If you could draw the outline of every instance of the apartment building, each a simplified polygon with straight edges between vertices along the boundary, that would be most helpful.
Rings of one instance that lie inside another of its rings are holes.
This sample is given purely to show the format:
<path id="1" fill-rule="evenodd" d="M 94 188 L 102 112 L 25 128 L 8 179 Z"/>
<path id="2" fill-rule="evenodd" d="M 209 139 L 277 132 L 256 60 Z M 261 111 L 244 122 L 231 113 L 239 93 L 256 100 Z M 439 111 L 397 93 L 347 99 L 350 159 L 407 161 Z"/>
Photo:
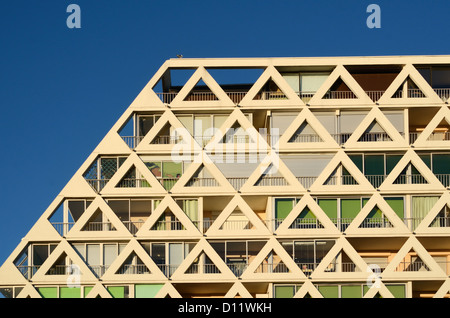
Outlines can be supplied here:
<path id="1" fill-rule="evenodd" d="M 0 268 L 0 295 L 13 298 L 166 298 L 235 298 L 441 298 L 450 296 L 450 130 L 450 56 L 381 56 L 371 57 L 168 59 L 154 75 Z"/>

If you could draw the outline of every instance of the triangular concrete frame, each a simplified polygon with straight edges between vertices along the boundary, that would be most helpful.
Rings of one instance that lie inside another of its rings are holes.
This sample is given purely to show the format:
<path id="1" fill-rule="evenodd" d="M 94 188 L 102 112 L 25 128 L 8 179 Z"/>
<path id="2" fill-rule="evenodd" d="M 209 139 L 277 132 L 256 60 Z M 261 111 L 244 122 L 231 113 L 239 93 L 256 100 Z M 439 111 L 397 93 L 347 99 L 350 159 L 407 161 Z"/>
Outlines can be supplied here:
<path id="1" fill-rule="evenodd" d="M 166 277 L 157 266 L 152 259 L 144 249 L 138 242 L 137 240 L 133 238 L 130 241 L 124 249 L 117 257 L 107 270 L 102 277 L 102 280 L 113 281 L 130 281 L 128 280 L 137 281 L 143 281 L 154 280 L 166 280 Z M 134 252 L 147 267 L 151 273 L 145 274 L 117 274 L 117 272 L 126 260 L 133 252 Z"/>
<path id="2" fill-rule="evenodd" d="M 450 278 L 447 278 L 438 290 L 433 297 L 434 298 L 443 298 L 450 293 Z"/>
<path id="3" fill-rule="evenodd" d="M 266 235 L 270 234 L 270 232 L 263 222 L 258 217 L 250 207 L 240 195 L 236 195 L 227 205 L 223 211 L 219 215 L 205 234 L 209 236 L 219 235 L 217 236 L 227 235 L 227 237 L 231 237 L 235 236 L 240 237 L 245 234 L 246 236 L 261 235 Z M 224 223 L 227 219 L 238 206 L 240 211 L 247 217 L 249 221 L 254 227 L 253 229 L 245 229 L 231 230 L 219 229 Z"/>
<path id="4" fill-rule="evenodd" d="M 321 294 L 310 280 L 308 280 L 304 282 L 300 288 L 293 297 L 294 298 L 303 298 L 308 294 L 313 298 L 323 298 L 323 295 Z"/>
<path id="5" fill-rule="evenodd" d="M 205 150 L 209 153 L 213 152 L 225 155 L 230 151 L 235 152 L 251 151 L 258 152 L 269 152 L 270 146 L 267 142 L 259 133 L 245 116 L 240 109 L 235 109 L 228 117 L 220 128 L 216 129 L 214 136 L 205 147 Z M 223 138 L 236 122 L 243 128 L 248 135 L 250 139 L 248 143 L 241 143 L 237 144 L 233 143 L 222 143 Z"/>
<path id="6" fill-rule="evenodd" d="M 345 238 L 341 237 L 342 238 L 337 239 L 335 243 L 310 276 L 312 280 L 317 279 L 321 279 L 338 278 L 343 280 L 350 279 L 361 279 L 366 280 L 369 275 L 373 274 L 372 270 L 371 270 L 354 248 L 350 244 Z M 328 272 L 327 269 L 328 267 L 338 254 L 343 251 L 348 256 L 359 270 L 355 272 L 340 272 L 342 271 Z"/>
<path id="7" fill-rule="evenodd" d="M 167 192 L 161 184 L 152 173 L 146 166 L 136 153 L 132 152 L 130 155 L 107 183 L 101 191 L 101 195 L 109 195 L 132 194 L 158 194 L 163 195 L 167 193 Z M 149 183 L 150 187 L 135 187 L 131 188 L 117 187 L 119 183 L 133 166 L 134 166 L 148 183 Z"/>
<path id="8" fill-rule="evenodd" d="M 309 102 L 310 105 L 354 105 L 369 104 L 373 104 L 372 100 L 361 87 L 357 82 L 346 69 L 343 65 L 337 65 L 328 77 L 314 95 Z M 332 86 L 340 77 L 354 94 L 356 98 L 352 99 L 325 99 L 323 98 L 327 92 Z"/>
<path id="9" fill-rule="evenodd" d="M 217 167 L 206 153 L 203 151 L 195 157 L 193 161 L 171 189 L 171 193 L 176 194 L 182 194 L 203 193 L 206 191 L 209 193 L 222 193 L 231 192 L 235 193 L 236 191 Z M 219 186 L 213 186 L 209 187 L 201 186 L 187 186 L 188 183 L 197 171 L 202 167 L 208 171 L 215 179 L 218 182 Z"/>
<path id="10" fill-rule="evenodd" d="M 96 283 L 93 287 L 91 291 L 87 294 L 85 298 L 97 298 L 97 296 L 100 296 L 100 298 L 113 298 L 112 296 L 107 290 L 101 283 Z"/>
<path id="11" fill-rule="evenodd" d="M 442 106 L 433 118 L 428 124 L 422 132 L 414 143 L 414 147 L 446 147 L 450 144 L 448 140 L 427 140 L 443 119 L 450 124 L 450 109 L 446 106 Z"/>
<path id="12" fill-rule="evenodd" d="M 447 232 L 447 234 L 450 230 L 449 228 L 431 227 L 431 224 L 436 217 L 439 213 L 446 205 L 450 206 L 450 192 L 444 192 L 443 194 L 432 208 L 425 217 L 416 228 L 414 232 L 417 234 L 441 234 Z"/>
<path id="13" fill-rule="evenodd" d="M 170 298 L 183 298 L 171 283 L 165 283 L 163 287 L 158 291 L 154 298 L 166 298 L 167 294 L 168 296 L 169 294 Z"/>
<path id="14" fill-rule="evenodd" d="M 27 283 L 24 287 L 16 297 L 17 298 L 29 298 L 27 297 L 34 298 L 42 298 L 42 297 L 39 293 L 33 286 L 31 283 Z"/>
<path id="15" fill-rule="evenodd" d="M 246 182 L 240 188 L 239 192 L 243 194 L 267 192 L 274 194 L 286 194 L 286 192 L 306 192 L 306 190 L 303 186 L 298 180 L 292 173 L 281 159 L 276 151 L 272 149 L 269 154 L 267 154 L 261 162 L 259 166 L 254 170 L 248 178 Z M 273 186 L 262 186 L 256 185 L 257 181 L 262 177 L 266 170 L 270 168 L 271 166 L 277 169 L 280 174 L 286 181 L 289 185 Z"/>
<path id="16" fill-rule="evenodd" d="M 379 187 L 380 191 L 385 191 L 401 189 L 404 191 L 415 190 L 442 190 L 445 188 L 433 173 L 413 150 L 409 149 L 397 164 Z M 414 166 L 428 183 L 429 184 L 393 184 L 402 171 L 406 168 L 409 163 L 413 164 Z"/>
<path id="17" fill-rule="evenodd" d="M 53 215 L 64 202 L 64 197 L 59 195 L 55 199 L 26 235 L 24 240 L 31 239 L 35 241 L 44 240 L 61 240 L 61 235 L 57 231 L 50 221 L 51 216 Z"/>
<path id="18" fill-rule="evenodd" d="M 116 229 L 113 231 L 89 231 L 89 236 L 91 237 L 102 238 L 106 237 L 110 238 L 114 237 L 119 238 L 128 238 L 132 237 L 131 233 L 117 216 L 108 204 L 98 195 L 94 200 L 84 212 L 66 235 L 66 238 L 82 238 L 87 236 L 86 231 L 82 230 L 87 223 L 97 210 L 100 210 L 113 226 Z"/>
<path id="19" fill-rule="evenodd" d="M 390 278 L 402 279 L 405 278 L 411 279 L 412 278 L 431 279 L 433 278 L 444 279 L 448 277 L 447 275 L 430 255 L 427 251 L 418 240 L 416 237 L 412 236 L 408 238 L 408 239 L 389 263 L 383 272 L 382 277 L 383 279 Z M 394 271 L 400 263 L 411 250 L 412 248 L 429 269 L 429 271 L 420 271 L 416 272 L 410 271 Z"/>
<path id="20" fill-rule="evenodd" d="M 349 235 L 366 235 L 370 236 L 379 235 L 409 235 L 410 231 L 408 228 L 395 212 L 383 198 L 380 193 L 376 192 L 372 196 L 357 215 L 350 225 L 346 228 L 345 233 Z M 380 209 L 385 217 L 389 220 L 393 227 L 385 228 L 358 228 L 366 218 L 371 211 L 376 205 Z"/>
<path id="21" fill-rule="evenodd" d="M 52 252 L 41 266 L 32 277 L 32 281 L 35 283 L 40 281 L 51 282 L 62 282 L 66 283 L 66 278 L 70 275 L 47 275 L 48 270 L 52 267 L 59 257 L 65 253 L 67 257 L 71 260 L 73 264 L 79 266 L 80 270 L 80 283 L 89 282 L 97 282 L 98 280 L 93 273 L 82 259 L 74 250 L 64 238 Z"/>
<path id="22" fill-rule="evenodd" d="M 298 149 L 311 148 L 318 148 L 322 149 L 325 148 L 336 149 L 340 149 L 339 145 L 325 128 L 309 109 L 305 107 L 301 111 L 297 116 L 279 139 L 278 144 L 278 149 L 286 150 L 290 149 L 294 150 Z M 317 134 L 323 141 L 321 142 L 289 142 L 289 141 L 298 129 L 306 121 L 314 130 Z"/>
<path id="23" fill-rule="evenodd" d="M 129 108 L 135 110 L 143 110 L 148 109 L 152 110 L 157 109 L 164 109 L 165 105 L 164 104 L 154 91 L 153 89 L 160 79 L 164 74 L 167 70 L 170 63 L 166 61 L 159 69 L 145 86 L 135 99 L 131 104 Z"/>
<path id="24" fill-rule="evenodd" d="M 235 104 L 220 86 L 207 71 L 203 66 L 199 66 L 195 72 L 178 93 L 175 97 L 170 104 L 171 107 L 185 107 L 189 106 L 198 107 L 206 106 L 229 107 L 235 107 Z M 195 86 L 202 79 L 212 92 L 217 98 L 217 100 L 205 101 L 186 101 L 185 99 Z"/>
<path id="25" fill-rule="evenodd" d="M 405 99 L 407 100 L 408 104 L 426 104 L 430 103 L 437 104 L 442 104 L 442 101 L 432 88 L 412 64 L 406 64 L 378 101 L 378 104 L 389 105 L 401 104 L 405 103 Z M 422 92 L 425 96 L 424 98 L 392 98 L 393 94 L 398 90 L 403 83 L 409 77 L 413 81 Z"/>
<path id="26" fill-rule="evenodd" d="M 354 131 L 350 137 L 343 146 L 347 149 L 371 148 L 372 149 L 378 148 L 383 149 L 390 148 L 394 148 L 396 149 L 404 147 L 408 147 L 406 140 L 401 135 L 389 120 L 382 112 L 378 107 L 374 106 L 360 124 Z M 379 124 L 390 137 L 393 141 L 378 141 L 370 142 L 358 141 L 359 139 L 364 133 L 369 126 L 375 120 Z"/>
<path id="27" fill-rule="evenodd" d="M 325 232 L 327 235 L 340 235 L 340 232 L 334 224 L 329 218 L 323 211 L 309 193 L 305 194 L 275 231 L 275 235 L 301 235 L 303 234 L 323 236 Z M 307 206 L 315 216 L 320 222 L 324 228 L 312 229 L 289 229 L 290 225 L 294 222 L 297 217 Z"/>
<path id="28" fill-rule="evenodd" d="M 175 271 L 171 277 L 172 280 L 183 281 L 195 281 L 208 279 L 215 280 L 235 280 L 236 278 L 231 270 L 217 253 L 210 245 L 205 238 L 201 238 L 199 241 L 182 262 Z M 202 253 L 205 253 L 216 267 L 217 267 L 220 273 L 208 274 L 203 273 L 193 274 L 185 273 L 193 263 Z"/>
<path id="29" fill-rule="evenodd" d="M 268 276 L 275 280 L 285 280 L 289 281 L 301 279 L 306 279 L 305 275 L 287 252 L 273 236 L 267 242 L 265 245 L 248 266 L 241 276 L 241 278 L 246 280 L 259 279 L 267 279 Z M 291 272 L 285 273 L 256 273 L 257 268 L 259 267 L 267 256 L 271 251 L 274 251 L 280 259 L 286 266 Z"/>
<path id="30" fill-rule="evenodd" d="M 233 284 L 233 285 L 228 291 L 225 295 L 224 298 L 236 298 L 237 294 L 238 295 L 242 298 L 253 298 L 252 296 L 245 287 L 240 281 L 238 281 Z"/>
<path id="31" fill-rule="evenodd" d="M 170 110 L 166 110 L 140 142 L 135 149 L 136 152 L 150 151 L 155 152 L 172 152 L 173 148 L 177 149 L 181 148 L 182 151 L 191 152 L 200 151 L 202 148 L 189 132 L 174 114 Z M 177 136 L 181 136 L 181 142 L 176 144 L 152 144 L 153 141 L 164 127 L 167 123 L 170 124 Z"/>
<path id="32" fill-rule="evenodd" d="M 3 264 L 0 268 L 0 278 L 3 284 L 26 284 L 28 281 L 15 265 L 15 261 L 21 254 L 23 252 L 28 248 L 28 243 L 26 240 L 22 240 L 12 253 Z"/>
<path id="33" fill-rule="evenodd" d="M 337 191 L 341 192 L 343 189 L 354 190 L 359 192 L 364 191 L 373 191 L 374 189 L 372 185 L 366 178 L 356 165 L 352 161 L 348 156 L 343 150 L 339 150 L 332 159 L 327 165 L 312 185 L 311 184 L 310 190 L 311 192 L 318 191 L 326 191 L 324 192 L 333 191 Z M 350 174 L 355 180 L 359 184 L 353 185 L 343 185 L 339 184 L 335 185 L 325 185 L 325 183 L 335 170 L 341 164 Z"/>
<path id="34" fill-rule="evenodd" d="M 298 95 L 289 85 L 284 79 L 274 66 L 270 65 L 264 71 L 248 92 L 244 97 L 238 105 L 248 107 L 255 106 L 259 107 L 264 106 L 272 106 L 276 105 L 283 106 L 301 106 L 305 105 Z M 267 82 L 271 78 L 282 92 L 286 95 L 287 99 L 279 100 L 254 100 L 255 97 Z"/>
<path id="35" fill-rule="evenodd" d="M 364 298 L 374 298 L 378 293 L 384 298 L 395 298 L 389 290 L 381 280 L 379 280 L 375 285 L 374 283 L 370 289 L 369 287 L 369 289 L 363 297 Z"/>
<path id="36" fill-rule="evenodd" d="M 167 237 L 169 235 L 170 237 L 191 236 L 199 236 L 201 235 L 198 228 L 195 226 L 189 218 L 178 205 L 170 195 L 166 195 L 156 208 L 143 224 L 136 234 L 136 237 L 139 238 Z M 170 210 L 182 225 L 184 226 L 185 230 L 151 230 L 154 224 L 156 223 L 168 207 Z"/>

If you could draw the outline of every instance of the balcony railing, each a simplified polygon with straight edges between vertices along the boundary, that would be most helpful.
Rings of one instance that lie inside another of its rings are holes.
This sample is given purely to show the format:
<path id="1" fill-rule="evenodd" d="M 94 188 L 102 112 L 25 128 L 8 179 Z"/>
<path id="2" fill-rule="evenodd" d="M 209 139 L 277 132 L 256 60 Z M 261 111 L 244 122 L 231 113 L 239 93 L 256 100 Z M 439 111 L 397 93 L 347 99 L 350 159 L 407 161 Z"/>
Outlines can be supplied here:
<path id="1" fill-rule="evenodd" d="M 135 149 L 142 140 L 145 137 L 141 136 L 122 136 L 122 138 L 126 144 L 131 148 L 129 149 Z"/>
<path id="2" fill-rule="evenodd" d="M 150 274 L 150 272 L 147 266 L 143 264 L 136 264 L 138 265 L 130 264 L 125 264 L 115 273 L 118 274 Z"/>
<path id="3" fill-rule="evenodd" d="M 215 94 L 211 92 L 192 92 L 186 97 L 185 101 L 205 101 L 218 100 Z M 410 98 L 421 98 L 426 97 L 420 89 L 408 89 L 404 95 L 403 90 L 398 90 L 393 94 L 392 98 L 401 98 L 405 97 Z M 356 98 L 355 94 L 351 91 L 328 91 L 323 98 L 326 99 L 352 99 Z M 277 91 L 264 91 L 256 95 L 255 99 L 266 100 L 272 100 L 287 99 L 284 93 Z M 157 95 L 163 103 L 170 104 L 178 94 L 178 92 L 163 92 L 165 93 L 158 92 Z M 226 91 L 226 93 L 235 104 L 239 103 L 248 92 L 243 91 L 235 91 L 237 92 Z M 435 93 L 445 102 L 450 98 L 450 88 L 434 88 Z M 385 91 L 381 90 L 377 90 L 373 91 L 364 91 L 375 103 L 384 95 Z M 306 103 L 317 93 L 314 91 L 301 91 L 295 93 Z"/>
<path id="4" fill-rule="evenodd" d="M 187 184 L 187 186 L 192 187 L 216 187 L 220 185 L 215 178 L 205 178 L 193 177 Z"/>
<path id="5" fill-rule="evenodd" d="M 222 273 L 220 271 L 215 264 L 193 264 L 186 270 L 185 274 L 218 274 Z"/>

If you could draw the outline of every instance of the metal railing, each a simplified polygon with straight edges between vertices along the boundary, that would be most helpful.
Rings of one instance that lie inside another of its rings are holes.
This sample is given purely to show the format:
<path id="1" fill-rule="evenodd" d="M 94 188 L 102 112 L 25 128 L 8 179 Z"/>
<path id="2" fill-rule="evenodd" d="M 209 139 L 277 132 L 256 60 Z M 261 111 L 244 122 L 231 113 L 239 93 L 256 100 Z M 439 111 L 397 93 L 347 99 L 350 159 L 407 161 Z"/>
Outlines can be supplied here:
<path id="1" fill-rule="evenodd" d="M 63 236 L 68 233 L 74 224 L 74 222 L 51 222 L 57 232 L 62 236 Z"/>
<path id="2" fill-rule="evenodd" d="M 285 186 L 289 185 L 288 183 L 284 177 L 264 176 L 263 176 L 256 182 L 255 186 Z"/>
<path id="3" fill-rule="evenodd" d="M 423 261 L 419 260 L 417 261 L 403 261 L 399 263 L 395 270 L 397 272 L 408 272 L 425 271 L 429 271 L 428 267 Z"/>
<path id="4" fill-rule="evenodd" d="M 215 187 L 220 185 L 215 178 L 207 178 L 193 177 L 187 184 L 187 186 L 192 187 Z"/>
<path id="5" fill-rule="evenodd" d="M 439 97 L 445 102 L 446 101 L 450 98 L 450 88 L 434 88 L 434 90 Z"/>
<path id="6" fill-rule="evenodd" d="M 115 229 L 111 222 L 88 222 L 83 228 L 82 230 L 85 231 L 114 231 Z"/>
<path id="7" fill-rule="evenodd" d="M 186 270 L 185 274 L 218 274 L 222 273 L 220 271 L 215 264 L 193 264 Z"/>
<path id="8" fill-rule="evenodd" d="M 422 175 L 418 174 L 400 174 L 397 178 L 393 183 L 396 184 L 425 184 L 429 183 L 427 181 Z"/>
<path id="9" fill-rule="evenodd" d="M 298 143 L 308 143 L 323 142 L 323 140 L 319 135 L 315 134 L 295 134 L 290 138 L 289 142 Z"/>
<path id="10" fill-rule="evenodd" d="M 375 142 L 392 141 L 391 137 L 386 133 L 371 133 L 367 132 L 362 135 L 361 136 L 358 141 L 359 142 Z"/>
<path id="11" fill-rule="evenodd" d="M 122 138 L 126 144 L 131 148 L 129 149 L 135 149 L 142 140 L 145 137 L 141 136 L 122 136 Z"/>
<path id="12" fill-rule="evenodd" d="M 108 182 L 110 180 L 108 179 L 85 179 L 89 184 L 96 192 L 100 192 Z"/>
<path id="13" fill-rule="evenodd" d="M 151 229 L 152 230 L 185 230 L 185 228 L 183 224 L 180 221 L 176 220 L 160 220 L 156 222 L 155 222 Z"/>
<path id="14" fill-rule="evenodd" d="M 142 178 L 123 178 L 117 185 L 117 187 L 122 188 L 137 188 L 150 187 L 150 185 L 146 179 Z"/>
<path id="15" fill-rule="evenodd" d="M 146 265 L 142 264 L 136 264 L 138 265 L 132 264 L 124 264 L 117 272 L 116 274 L 150 274 L 150 272 Z"/>
<path id="16" fill-rule="evenodd" d="M 356 97 L 356 95 L 351 91 L 328 91 L 323 97 L 323 99 L 355 99 Z"/>
<path id="17" fill-rule="evenodd" d="M 160 136 L 156 136 L 151 142 L 151 144 L 164 145 L 169 145 L 176 144 L 180 143 L 183 139 L 181 136 L 171 135 L 158 135 Z"/>

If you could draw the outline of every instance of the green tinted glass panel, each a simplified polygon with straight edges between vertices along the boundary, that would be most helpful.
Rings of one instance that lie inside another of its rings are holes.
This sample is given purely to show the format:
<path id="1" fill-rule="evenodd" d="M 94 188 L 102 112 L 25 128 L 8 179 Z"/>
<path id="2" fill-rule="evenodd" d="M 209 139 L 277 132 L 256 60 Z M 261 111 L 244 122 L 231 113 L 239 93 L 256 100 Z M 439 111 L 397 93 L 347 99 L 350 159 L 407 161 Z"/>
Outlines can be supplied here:
<path id="1" fill-rule="evenodd" d="M 431 155 L 427 154 L 420 154 L 419 156 L 422 160 L 428 167 L 429 168 L 431 169 Z M 432 156 L 434 157 L 434 155 Z M 432 159 L 434 160 L 434 158 Z"/>
<path id="2" fill-rule="evenodd" d="M 384 175 L 384 155 L 366 155 L 364 158 L 364 170 L 365 168 L 364 174 L 369 175 Z"/>
<path id="3" fill-rule="evenodd" d="M 337 217 L 337 199 L 321 199 L 318 201 L 319 205 L 328 217 L 332 219 L 336 219 Z"/>
<path id="4" fill-rule="evenodd" d="M 362 173 L 363 169 L 363 162 L 362 155 L 349 155 L 350 158 L 353 162 L 360 170 Z"/>
<path id="5" fill-rule="evenodd" d="M 135 288 L 135 298 L 154 298 L 155 296 L 163 286 L 162 284 L 153 284 L 149 285 L 136 285 Z"/>
<path id="6" fill-rule="evenodd" d="M 179 178 L 181 176 L 182 172 L 182 163 L 168 162 L 163 162 L 163 177 L 175 178 Z"/>
<path id="7" fill-rule="evenodd" d="M 401 158 L 403 156 L 399 155 L 386 155 L 386 174 L 389 174 L 392 170 L 397 164 Z"/>
<path id="8" fill-rule="evenodd" d="M 433 172 L 437 174 L 450 174 L 450 155 L 444 154 L 434 154 L 432 158 L 433 158 Z"/>
<path id="9" fill-rule="evenodd" d="M 43 298 L 57 298 L 57 288 L 55 287 L 40 287 L 42 288 L 37 288 L 38 292 L 40 293 Z"/>
<path id="10" fill-rule="evenodd" d="M 332 286 L 323 285 L 318 287 L 319 292 L 321 293 L 324 298 L 338 298 L 339 296 L 339 286 L 335 285 L 337 286 L 330 285 Z"/>
<path id="11" fill-rule="evenodd" d="M 341 287 L 341 298 L 361 298 L 362 296 L 362 289 L 360 285 L 351 285 L 347 286 L 345 285 Z"/>
<path id="12" fill-rule="evenodd" d="M 145 164 L 148 168 L 153 174 L 156 177 L 161 177 L 162 175 L 162 167 L 161 162 L 145 162 Z"/>
<path id="13" fill-rule="evenodd" d="M 84 297 L 86 297 L 93 288 L 92 286 L 88 286 L 90 287 L 85 287 L 84 290 Z"/>
<path id="14" fill-rule="evenodd" d="M 66 287 L 61 287 L 60 290 L 60 298 L 80 298 L 81 296 L 81 288 L 77 287 L 79 288 L 73 287 L 74 288 Z"/>
<path id="15" fill-rule="evenodd" d="M 111 287 L 107 287 L 108 292 L 112 295 L 113 298 L 124 298 L 125 296 L 125 287 L 121 286 L 109 286 Z"/>
<path id="16" fill-rule="evenodd" d="M 295 287 L 293 286 L 275 286 L 275 298 L 291 298 L 294 296 L 295 292 Z"/>
<path id="17" fill-rule="evenodd" d="M 401 219 L 402 218 L 404 217 L 404 202 L 403 198 L 386 197 L 385 200 L 389 205 Z"/>
<path id="18" fill-rule="evenodd" d="M 343 218 L 347 218 L 354 219 L 361 209 L 361 206 L 360 199 L 342 199 L 341 202 L 341 217 Z"/>
<path id="19" fill-rule="evenodd" d="M 303 219 L 314 219 L 316 218 L 312 211 L 310 209 L 306 207 L 307 208 L 304 208 L 302 212 L 299 214 L 298 218 Z"/>
<path id="20" fill-rule="evenodd" d="M 292 199 L 286 198 L 288 199 L 276 199 L 275 202 L 275 217 L 278 219 L 285 219 L 292 209 L 293 209 L 294 203 L 293 199 Z"/>
<path id="21" fill-rule="evenodd" d="M 377 207 L 379 206 L 375 206 L 368 215 L 367 218 L 381 218 L 383 214 L 381 210 Z M 363 198 L 362 201 L 362 205 L 364 208 L 365 204 L 370 200 L 368 198 Z"/>
<path id="22" fill-rule="evenodd" d="M 403 285 L 386 285 L 387 288 L 392 294 L 395 298 L 405 298 L 406 296 L 405 286 Z"/>

